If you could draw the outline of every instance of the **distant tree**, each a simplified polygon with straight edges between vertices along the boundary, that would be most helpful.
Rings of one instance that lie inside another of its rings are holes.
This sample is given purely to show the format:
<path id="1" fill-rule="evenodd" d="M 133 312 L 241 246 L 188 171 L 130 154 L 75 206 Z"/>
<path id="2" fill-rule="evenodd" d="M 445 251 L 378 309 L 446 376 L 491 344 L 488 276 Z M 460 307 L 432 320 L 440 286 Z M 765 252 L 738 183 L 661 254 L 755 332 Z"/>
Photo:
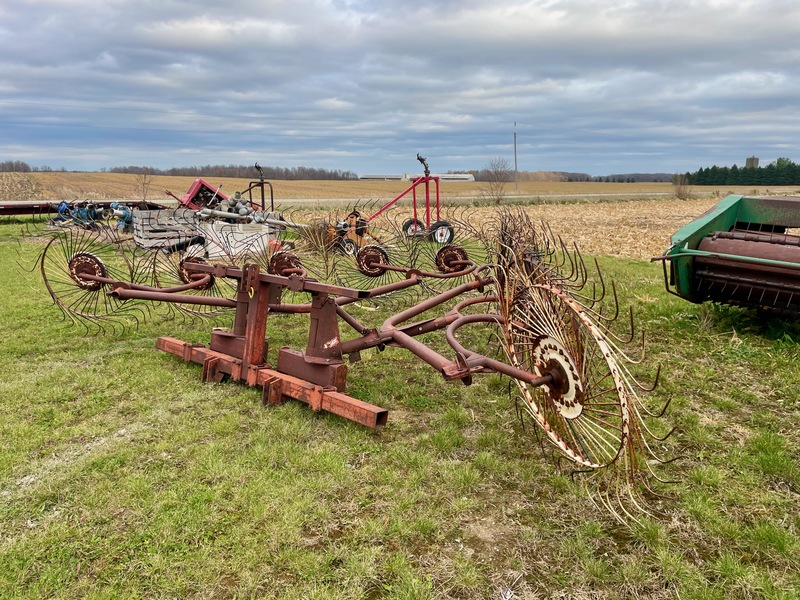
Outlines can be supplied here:
<path id="1" fill-rule="evenodd" d="M 251 178 L 257 175 L 252 165 L 204 165 L 203 166 L 177 167 L 164 170 L 147 167 L 128 166 L 124 167 L 113 167 L 107 170 L 113 173 L 123 173 L 136 174 L 144 172 L 154 175 L 175 176 L 183 176 L 215 178 L 227 177 L 232 178 Z M 358 175 L 350 171 L 333 170 L 307 167 L 275 167 L 263 166 L 263 171 L 265 179 L 278 180 L 296 180 L 300 179 L 319 180 L 353 180 L 358 179 Z"/>
<path id="2" fill-rule="evenodd" d="M 677 174 L 673 176 L 672 182 L 674 189 L 676 198 L 682 200 L 690 199 L 692 194 L 692 189 L 689 184 L 690 180 L 690 176 L 687 172 L 686 174 Z"/>
<path id="3" fill-rule="evenodd" d="M 0 162 L 0 172 L 31 172 L 31 168 L 26 162 L 22 161 L 13 161 L 9 160 Z"/>
<path id="4" fill-rule="evenodd" d="M 775 169 L 775 183 L 778 185 L 791 185 L 799 180 L 800 170 L 797 164 L 785 157 L 782 157 L 775 160 L 773 164 Z"/>
<path id="5" fill-rule="evenodd" d="M 740 185 L 739 180 L 740 182 L 740 172 L 738 167 L 735 163 L 729 170 L 728 175 L 726 182 L 727 185 Z"/>
<path id="6" fill-rule="evenodd" d="M 146 202 L 150 189 L 153 184 L 155 176 L 145 170 L 135 174 L 134 182 L 135 192 L 142 202 Z"/>
<path id="7" fill-rule="evenodd" d="M 509 160 L 503 157 L 495 157 L 490 159 L 486 166 L 481 172 L 484 183 L 480 190 L 480 195 L 496 204 L 501 204 L 506 194 L 505 188 L 507 183 L 511 181 L 512 177 L 512 172 Z"/>
<path id="8" fill-rule="evenodd" d="M 800 166 L 788 158 L 783 157 L 777 159 L 764 167 L 746 167 L 740 168 L 736 165 L 729 167 L 719 167 L 715 165 L 698 169 L 696 172 L 687 174 L 692 185 L 729 185 L 752 186 L 783 185 L 795 185 L 800 184 Z"/>

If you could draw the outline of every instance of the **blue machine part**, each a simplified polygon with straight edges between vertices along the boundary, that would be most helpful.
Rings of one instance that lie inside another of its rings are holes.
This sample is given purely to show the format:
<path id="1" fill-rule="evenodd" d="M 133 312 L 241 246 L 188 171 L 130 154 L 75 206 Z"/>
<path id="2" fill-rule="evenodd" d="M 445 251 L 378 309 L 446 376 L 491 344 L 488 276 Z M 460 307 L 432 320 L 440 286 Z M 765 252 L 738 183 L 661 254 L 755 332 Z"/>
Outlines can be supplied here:
<path id="1" fill-rule="evenodd" d="M 133 212 L 131 208 L 122 204 L 114 202 L 110 204 L 110 208 L 113 212 L 113 216 L 117 216 L 117 228 L 121 230 L 128 230 L 131 228 L 133 220 Z"/>

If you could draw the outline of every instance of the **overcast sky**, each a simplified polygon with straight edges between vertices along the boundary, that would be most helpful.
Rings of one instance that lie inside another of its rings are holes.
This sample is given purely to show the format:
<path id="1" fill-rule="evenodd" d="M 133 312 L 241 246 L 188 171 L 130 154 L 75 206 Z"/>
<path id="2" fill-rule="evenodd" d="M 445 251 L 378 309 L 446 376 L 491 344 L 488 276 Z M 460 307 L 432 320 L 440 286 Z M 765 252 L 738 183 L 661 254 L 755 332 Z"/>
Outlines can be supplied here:
<path id="1" fill-rule="evenodd" d="M 134 164 L 161 168 L 210 164 L 252 164 L 319 167 L 354 171 L 360 174 L 418 172 L 417 151 L 428 157 L 433 172 L 480 168 L 496 156 L 514 160 L 513 137 L 516 122 L 519 170 L 572 170 L 597 175 L 631 172 L 683 172 L 705 166 L 743 164 L 748 155 L 760 156 L 762 164 L 784 156 L 800 163 L 800 3 L 795 0 L 531 0 L 145 0 L 1 0 L 0 15 L 0 160 L 24 160 L 31 165 L 84 171 Z"/>

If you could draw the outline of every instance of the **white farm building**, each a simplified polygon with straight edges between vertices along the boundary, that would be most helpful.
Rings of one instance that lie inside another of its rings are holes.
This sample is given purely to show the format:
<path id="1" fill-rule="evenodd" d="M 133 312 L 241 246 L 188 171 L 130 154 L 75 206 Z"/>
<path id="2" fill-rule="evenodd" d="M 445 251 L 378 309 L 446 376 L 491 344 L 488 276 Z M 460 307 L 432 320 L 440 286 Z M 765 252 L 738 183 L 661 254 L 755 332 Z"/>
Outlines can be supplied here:
<path id="1" fill-rule="evenodd" d="M 377 175 L 364 175 L 359 177 L 359 179 L 364 180 L 404 181 L 410 181 L 414 178 L 418 177 L 422 177 L 422 175 L 410 175 L 407 173 L 402 174 L 390 175 L 375 174 Z M 449 173 L 445 174 L 433 174 L 430 176 L 439 178 L 441 181 L 464 182 L 471 182 L 475 181 L 474 175 L 470 173 Z"/>

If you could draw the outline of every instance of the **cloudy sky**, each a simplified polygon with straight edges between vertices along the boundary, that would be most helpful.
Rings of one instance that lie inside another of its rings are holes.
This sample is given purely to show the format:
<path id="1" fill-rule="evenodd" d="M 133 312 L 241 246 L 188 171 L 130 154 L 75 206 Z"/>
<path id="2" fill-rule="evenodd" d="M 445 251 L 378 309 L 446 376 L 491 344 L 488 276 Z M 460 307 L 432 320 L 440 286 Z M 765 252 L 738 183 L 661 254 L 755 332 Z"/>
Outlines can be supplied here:
<path id="1" fill-rule="evenodd" d="M 252 164 L 323 167 L 366 174 L 417 172 L 416 152 L 426 155 L 433 171 L 482 168 L 493 157 L 512 159 L 515 121 L 519 169 L 580 171 L 596 175 L 631 172 L 683 172 L 704 166 L 742 164 L 747 156 L 758 155 L 763 163 L 785 156 L 800 163 L 800 1 L 783 0 L 225 0 L 2 0 L 0 7 L 0 160 L 23 160 L 32 165 L 90 171 L 130 164 L 162 168 L 209 164 Z"/>

